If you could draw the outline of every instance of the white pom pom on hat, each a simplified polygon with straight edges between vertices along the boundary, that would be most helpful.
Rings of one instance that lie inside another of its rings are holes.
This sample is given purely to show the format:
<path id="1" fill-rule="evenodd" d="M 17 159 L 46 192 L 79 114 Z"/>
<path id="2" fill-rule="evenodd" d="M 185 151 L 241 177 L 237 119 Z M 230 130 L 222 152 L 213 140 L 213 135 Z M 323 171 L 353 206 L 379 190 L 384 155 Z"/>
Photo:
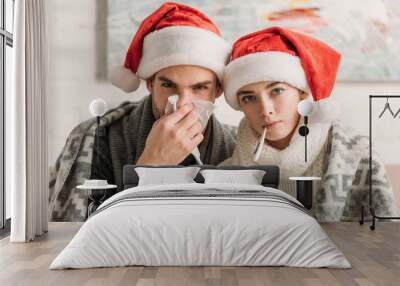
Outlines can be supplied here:
<path id="1" fill-rule="evenodd" d="M 313 111 L 309 117 L 310 122 L 315 123 L 328 123 L 333 121 L 334 120 L 339 118 L 341 109 L 340 107 L 340 103 L 336 100 L 330 98 L 326 98 L 318 101 L 314 103 Z"/>
<path id="2" fill-rule="evenodd" d="M 112 84 L 118 87 L 127 93 L 132 92 L 138 89 L 140 85 L 140 78 L 129 69 L 126 68 L 122 66 L 118 66 L 113 68 L 110 73 L 110 77 L 109 78 Z"/>
<path id="3" fill-rule="evenodd" d="M 312 98 L 310 95 L 311 99 L 308 98 L 300 101 L 298 105 L 298 113 L 302 116 L 308 116 L 309 120 L 313 123 L 328 123 L 334 120 L 339 118 L 340 112 L 340 104 L 335 100 L 331 98 L 326 98 L 313 103 Z"/>

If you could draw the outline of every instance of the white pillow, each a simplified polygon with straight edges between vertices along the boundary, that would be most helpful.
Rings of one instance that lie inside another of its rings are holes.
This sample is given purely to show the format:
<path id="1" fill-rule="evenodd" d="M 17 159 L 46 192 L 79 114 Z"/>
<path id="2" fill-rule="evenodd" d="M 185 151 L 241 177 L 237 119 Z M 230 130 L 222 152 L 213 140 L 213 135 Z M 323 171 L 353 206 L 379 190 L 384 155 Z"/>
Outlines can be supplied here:
<path id="1" fill-rule="evenodd" d="M 138 186 L 153 185 L 177 184 L 190 183 L 195 183 L 194 179 L 200 169 L 199 167 L 182 167 L 178 168 L 170 167 L 155 167 L 151 168 L 145 167 L 138 167 L 134 169 L 138 175 L 139 179 Z"/>
<path id="2" fill-rule="evenodd" d="M 246 170 L 240 169 L 242 170 L 227 170 L 209 169 L 204 170 L 200 170 L 200 174 L 204 177 L 205 183 L 231 183 L 242 184 L 261 185 L 264 176 L 266 172 L 262 170 L 254 170 L 250 169 Z"/>

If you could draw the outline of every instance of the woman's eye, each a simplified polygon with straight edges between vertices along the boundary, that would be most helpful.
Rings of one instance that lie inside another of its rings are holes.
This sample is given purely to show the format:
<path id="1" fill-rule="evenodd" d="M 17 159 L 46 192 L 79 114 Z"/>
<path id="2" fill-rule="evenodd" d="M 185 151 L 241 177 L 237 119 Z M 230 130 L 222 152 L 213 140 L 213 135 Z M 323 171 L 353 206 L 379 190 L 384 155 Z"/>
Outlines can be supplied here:
<path id="1" fill-rule="evenodd" d="M 241 99 L 242 102 L 247 103 L 254 101 L 256 98 L 254 95 L 244 95 L 246 96 L 242 96 Z"/>
<path id="2" fill-rule="evenodd" d="M 270 92 L 271 95 L 278 95 L 284 92 L 285 89 L 284 89 L 280 87 L 275 87 L 277 88 L 273 88 Z"/>

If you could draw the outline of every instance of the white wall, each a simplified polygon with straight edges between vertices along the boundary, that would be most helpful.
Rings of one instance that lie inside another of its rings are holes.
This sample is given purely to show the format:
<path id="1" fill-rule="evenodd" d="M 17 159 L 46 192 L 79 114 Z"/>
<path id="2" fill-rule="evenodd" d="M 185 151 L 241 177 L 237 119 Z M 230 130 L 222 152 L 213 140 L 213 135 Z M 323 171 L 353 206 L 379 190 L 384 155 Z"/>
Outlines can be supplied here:
<path id="1" fill-rule="evenodd" d="M 143 86 L 134 94 L 127 95 L 105 82 L 96 82 L 96 45 L 95 30 L 103 28 L 96 25 L 96 17 L 95 0 L 72 1 L 68 0 L 53 0 L 48 2 L 50 50 L 50 75 L 48 104 L 49 108 L 49 156 L 50 164 L 53 165 L 64 144 L 66 137 L 75 125 L 90 117 L 88 105 L 91 100 L 98 97 L 105 99 L 111 108 L 125 100 L 134 100 L 139 99 L 147 92 Z M 332 95 L 342 104 L 342 119 L 365 134 L 368 134 L 368 94 L 400 94 L 400 82 L 338 82 Z M 376 146 L 387 164 L 400 163 L 399 147 L 400 143 L 400 132 L 395 130 L 397 124 L 400 131 L 400 119 L 379 120 L 378 133 L 381 140 L 376 142 Z M 221 121 L 237 125 L 243 115 L 230 109 L 222 99 L 218 99 L 216 114 Z M 396 111 L 400 106 L 400 102 L 396 105 Z"/>

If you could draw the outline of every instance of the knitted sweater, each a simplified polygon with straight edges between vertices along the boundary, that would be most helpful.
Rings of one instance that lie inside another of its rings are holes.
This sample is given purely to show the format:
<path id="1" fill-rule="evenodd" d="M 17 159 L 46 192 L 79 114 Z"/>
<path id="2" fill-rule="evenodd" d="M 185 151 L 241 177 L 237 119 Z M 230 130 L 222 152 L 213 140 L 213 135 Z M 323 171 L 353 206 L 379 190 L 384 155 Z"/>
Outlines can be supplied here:
<path id="1" fill-rule="evenodd" d="M 287 149 L 277 150 L 266 144 L 258 162 L 252 161 L 253 153 L 259 139 L 244 118 L 239 126 L 237 144 L 231 158 L 224 161 L 221 165 L 279 165 L 281 172 L 281 179 L 279 189 L 295 197 L 295 182 L 287 180 L 291 176 L 315 176 L 322 177 L 321 181 L 315 182 L 312 212 L 321 221 L 359 220 L 362 205 L 367 205 L 369 196 L 369 183 L 368 178 L 369 166 L 368 137 L 359 135 L 352 129 L 342 125 L 341 121 L 335 121 L 331 124 L 310 124 L 310 129 L 308 149 L 308 162 L 304 163 L 304 138 L 299 136 L 296 130 Z M 383 216 L 392 216 L 396 214 L 394 197 L 391 186 L 387 178 L 384 167 L 378 155 L 374 151 L 373 156 L 373 169 L 374 175 L 373 186 L 373 205 L 377 213 Z"/>
<path id="2" fill-rule="evenodd" d="M 258 136 L 250 126 L 246 118 L 243 118 L 239 125 L 238 134 L 238 140 L 232 157 L 223 162 L 222 165 L 276 165 L 280 167 L 280 182 L 279 189 L 295 197 L 295 182 L 288 180 L 292 176 L 300 176 L 309 175 L 318 176 L 312 172 L 318 173 L 318 169 L 312 166 L 321 164 L 323 150 L 330 128 L 330 124 L 309 124 L 308 146 L 307 150 L 308 156 L 307 162 L 305 162 L 304 137 L 299 135 L 298 130 L 302 123 L 299 123 L 292 137 L 288 146 L 284 150 L 279 150 L 272 147 L 265 142 L 260 158 L 257 162 L 253 162 L 253 153 L 258 143 L 260 136 Z"/>
<path id="3" fill-rule="evenodd" d="M 118 190 L 122 190 L 123 165 L 128 164 L 135 164 L 143 151 L 147 137 L 155 120 L 152 110 L 151 95 L 138 102 L 124 102 L 118 107 L 109 111 L 102 117 L 100 126 L 105 128 L 107 134 L 99 138 L 99 142 L 95 142 L 96 120 L 90 119 L 81 123 L 71 132 L 50 176 L 49 189 L 49 219 L 55 221 L 84 221 L 86 217 L 88 200 L 87 193 L 76 189 L 76 186 L 82 184 L 87 178 L 107 179 L 109 183 L 114 183 L 118 185 Z M 209 121 L 204 134 L 204 139 L 198 147 L 203 163 L 216 165 L 232 155 L 236 136 L 236 129 L 218 122 L 213 115 Z M 181 164 L 188 165 L 196 162 L 190 154 Z"/>

